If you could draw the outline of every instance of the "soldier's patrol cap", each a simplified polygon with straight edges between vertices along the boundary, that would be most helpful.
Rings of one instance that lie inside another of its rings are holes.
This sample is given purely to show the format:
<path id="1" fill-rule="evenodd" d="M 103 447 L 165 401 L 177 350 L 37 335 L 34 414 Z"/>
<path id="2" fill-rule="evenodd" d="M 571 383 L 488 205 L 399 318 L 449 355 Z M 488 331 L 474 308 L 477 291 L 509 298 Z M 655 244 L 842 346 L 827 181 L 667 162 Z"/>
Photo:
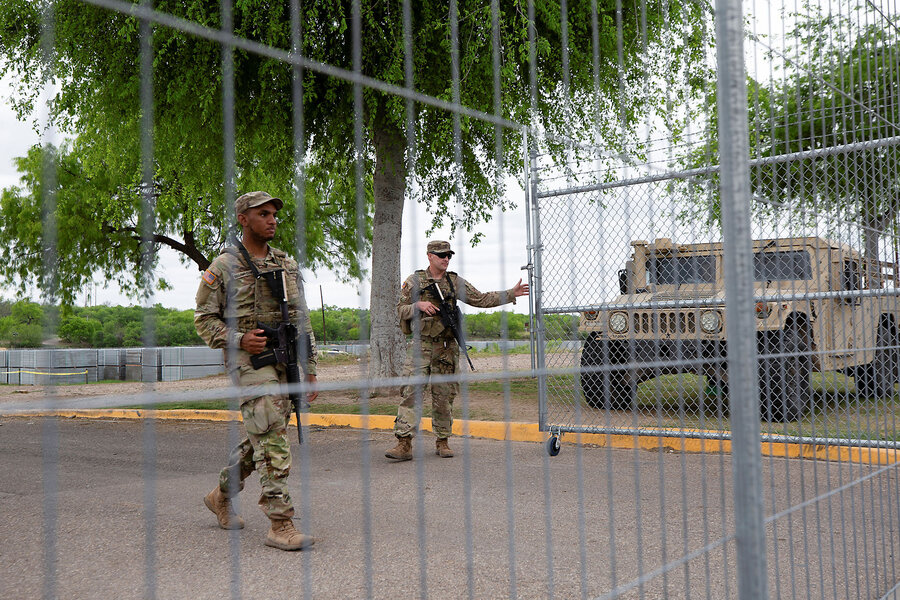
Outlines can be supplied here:
<path id="1" fill-rule="evenodd" d="M 437 240 L 432 240 L 427 245 L 427 253 L 449 253 L 452 255 L 455 253 L 451 249 L 449 242 L 445 241 Z"/>
<path id="2" fill-rule="evenodd" d="M 235 200 L 235 215 L 244 214 L 248 209 L 257 207 L 270 202 L 274 204 L 277 210 L 282 210 L 283 204 L 281 199 L 274 197 L 263 191 L 254 191 L 242 195 Z"/>

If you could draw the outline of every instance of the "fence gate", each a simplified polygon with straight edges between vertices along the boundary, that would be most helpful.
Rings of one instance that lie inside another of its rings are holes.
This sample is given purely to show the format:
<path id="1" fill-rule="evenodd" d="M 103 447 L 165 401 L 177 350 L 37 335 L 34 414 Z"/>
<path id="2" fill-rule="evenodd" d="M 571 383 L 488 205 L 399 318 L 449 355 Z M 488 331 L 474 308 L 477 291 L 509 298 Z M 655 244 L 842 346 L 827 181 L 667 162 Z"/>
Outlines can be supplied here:
<path id="1" fill-rule="evenodd" d="M 732 513 L 738 545 L 738 586 L 741 597 L 894 597 L 898 588 L 897 531 L 899 526 L 897 384 L 900 379 L 900 284 L 898 280 L 898 220 L 900 216 L 900 41 L 896 8 L 876 2 L 772 3 L 744 9 L 743 42 L 732 49 L 721 22 L 710 65 L 719 86 L 703 90 L 696 110 L 672 105 L 672 114 L 649 116 L 629 131 L 623 118 L 620 137 L 600 149 L 568 144 L 565 160 L 550 152 L 532 152 L 528 175 L 540 426 L 549 436 L 549 455 L 567 451 L 558 438 L 593 433 L 597 444 L 629 446 L 654 450 L 732 455 L 714 485 L 734 485 Z M 673 492 L 661 514 L 674 511 L 691 512 L 683 481 L 665 481 Z M 675 565 L 713 552 L 716 541 L 653 572 L 662 576 Z M 731 75 L 746 69 L 747 93 L 733 94 Z M 634 502 L 641 520 L 640 479 L 635 471 Z M 684 523 L 684 534 L 709 522 Z M 723 527 L 723 541 L 734 539 Z"/>

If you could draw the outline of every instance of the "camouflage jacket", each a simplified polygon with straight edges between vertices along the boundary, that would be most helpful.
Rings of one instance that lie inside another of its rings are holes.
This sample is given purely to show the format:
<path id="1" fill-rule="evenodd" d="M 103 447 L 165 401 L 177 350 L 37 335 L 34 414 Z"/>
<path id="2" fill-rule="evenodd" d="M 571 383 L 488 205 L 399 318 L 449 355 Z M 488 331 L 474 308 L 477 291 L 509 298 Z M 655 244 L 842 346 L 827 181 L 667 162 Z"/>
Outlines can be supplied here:
<path id="1" fill-rule="evenodd" d="M 245 260 L 234 247 L 229 247 L 217 257 L 203 274 L 196 297 L 196 306 L 194 321 L 197 332 L 211 348 L 226 348 L 230 345 L 238 350 L 238 366 L 250 364 L 248 353 L 239 347 L 243 333 L 256 328 L 257 321 L 273 326 L 281 321 L 280 301 L 274 298 L 266 281 L 255 277 Z M 290 321 L 298 324 L 299 329 L 308 333 L 312 341 L 312 352 L 308 361 L 306 373 L 316 375 L 317 351 L 309 314 L 303 291 L 302 279 L 297 263 L 283 251 L 270 247 L 266 258 L 252 258 L 259 273 L 282 268 L 286 271 Z M 229 330 L 227 323 L 234 318 L 236 330 Z M 226 292 L 227 288 L 231 290 L 230 302 Z"/>
<path id="2" fill-rule="evenodd" d="M 397 308 L 402 328 L 406 332 L 411 331 L 414 315 L 418 313 L 422 335 L 432 337 L 443 336 L 446 330 L 439 314 L 432 316 L 423 315 L 415 307 L 415 303 L 420 300 L 430 302 L 440 307 L 440 300 L 432 289 L 427 289 L 434 281 L 438 284 L 444 297 L 451 305 L 456 306 L 457 301 L 480 308 L 496 307 L 510 302 L 515 303 L 515 297 L 511 290 L 495 291 L 485 293 L 478 290 L 464 279 L 454 272 L 447 271 L 440 280 L 434 279 L 426 268 L 415 272 L 406 279 L 402 286 Z M 451 293 L 448 277 L 452 281 L 454 293 Z"/>

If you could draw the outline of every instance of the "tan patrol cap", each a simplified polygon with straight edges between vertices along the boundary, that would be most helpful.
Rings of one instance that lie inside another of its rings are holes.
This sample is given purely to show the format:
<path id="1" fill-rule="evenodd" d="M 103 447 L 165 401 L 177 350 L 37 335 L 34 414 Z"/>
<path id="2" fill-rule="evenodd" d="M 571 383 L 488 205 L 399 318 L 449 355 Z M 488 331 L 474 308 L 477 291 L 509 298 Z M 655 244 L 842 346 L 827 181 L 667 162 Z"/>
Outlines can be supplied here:
<path id="1" fill-rule="evenodd" d="M 427 253 L 447 253 L 454 254 L 454 250 L 453 252 L 448 241 L 432 240 L 427 245 Z"/>
<path id="2" fill-rule="evenodd" d="M 236 199 L 234 207 L 235 209 L 235 215 L 243 214 L 249 209 L 271 202 L 275 205 L 277 211 L 283 209 L 283 203 L 281 199 L 274 197 L 263 191 L 254 191 L 242 195 Z"/>

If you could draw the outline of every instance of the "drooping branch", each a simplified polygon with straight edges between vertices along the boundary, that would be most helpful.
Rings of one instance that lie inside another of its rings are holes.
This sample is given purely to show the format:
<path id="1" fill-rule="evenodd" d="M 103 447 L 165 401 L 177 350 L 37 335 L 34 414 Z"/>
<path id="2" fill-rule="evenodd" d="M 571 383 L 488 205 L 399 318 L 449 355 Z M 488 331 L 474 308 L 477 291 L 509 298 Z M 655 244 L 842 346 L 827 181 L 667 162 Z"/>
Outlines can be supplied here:
<path id="1" fill-rule="evenodd" d="M 196 246 L 193 232 L 188 230 L 185 234 L 185 242 L 181 242 L 168 236 L 160 234 L 153 234 L 150 242 L 163 245 L 183 254 L 193 261 L 198 266 L 198 270 L 202 271 L 208 268 L 211 262 Z M 138 234 L 137 229 L 133 227 L 115 227 L 108 225 L 103 225 L 103 232 L 112 235 L 120 235 L 124 234 L 139 242 L 143 240 L 142 236 Z"/>

